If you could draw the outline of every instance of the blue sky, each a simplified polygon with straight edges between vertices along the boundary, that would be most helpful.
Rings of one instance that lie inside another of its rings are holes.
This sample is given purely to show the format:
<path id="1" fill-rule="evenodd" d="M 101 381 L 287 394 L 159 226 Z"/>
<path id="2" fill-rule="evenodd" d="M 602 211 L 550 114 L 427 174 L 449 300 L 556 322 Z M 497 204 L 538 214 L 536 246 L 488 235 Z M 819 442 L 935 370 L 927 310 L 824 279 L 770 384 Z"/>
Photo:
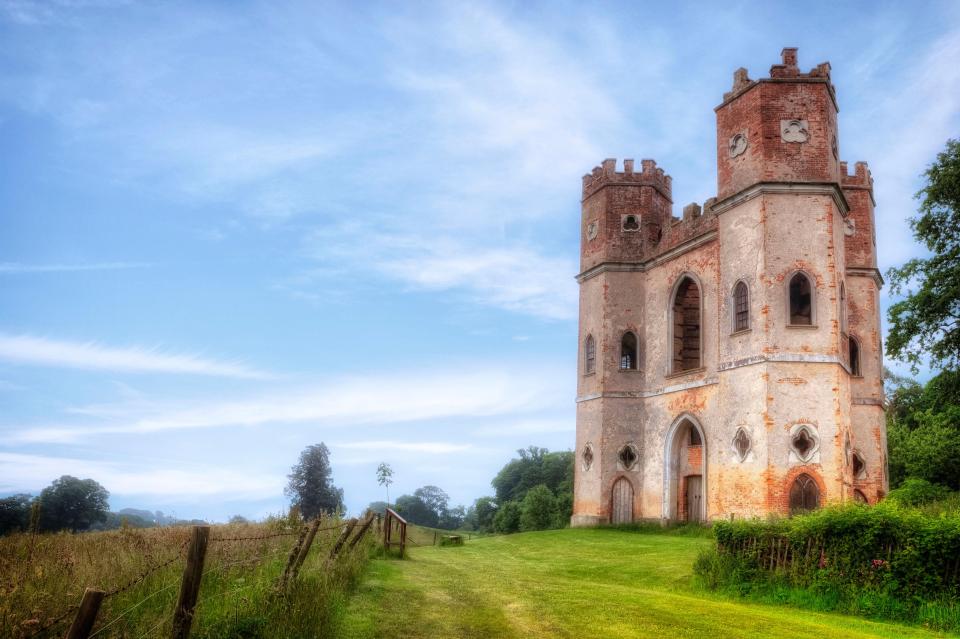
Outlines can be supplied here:
<path id="1" fill-rule="evenodd" d="M 440 485 L 459 504 L 491 492 L 489 481 L 517 448 L 533 444 L 561 450 L 573 447 L 580 176 L 605 157 L 655 158 L 674 178 L 675 211 L 715 194 L 714 113 L 738 66 L 764 77 L 784 46 L 797 46 L 804 70 L 829 59 L 840 104 L 841 157 L 869 161 L 876 182 L 879 257 L 883 270 L 919 253 L 906 226 L 921 173 L 948 137 L 960 135 L 960 8 L 954 3 L 723 3 L 722 8 L 658 3 L 415 3 L 0 1 L 0 492 L 37 491 L 63 473 L 95 478 L 111 490 L 111 507 L 144 507 L 217 520 L 281 511 L 286 472 L 306 445 L 324 440 L 331 449 L 335 479 L 353 512 L 383 495 L 375 480 L 376 463 L 387 460 L 397 471 L 392 496 L 426 484 Z"/>

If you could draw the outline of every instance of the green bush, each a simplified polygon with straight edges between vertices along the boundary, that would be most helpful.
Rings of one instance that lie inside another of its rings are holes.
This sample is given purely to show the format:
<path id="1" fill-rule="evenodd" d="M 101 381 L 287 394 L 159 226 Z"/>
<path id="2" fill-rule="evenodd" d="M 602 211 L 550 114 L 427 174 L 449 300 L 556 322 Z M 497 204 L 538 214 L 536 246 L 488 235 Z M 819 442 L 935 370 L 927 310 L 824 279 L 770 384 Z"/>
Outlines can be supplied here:
<path id="1" fill-rule="evenodd" d="M 519 503 L 510 501 L 505 503 L 498 509 L 493 521 L 494 529 L 497 533 L 508 534 L 518 532 L 520 529 L 521 508 Z"/>
<path id="2" fill-rule="evenodd" d="M 942 500 L 948 497 L 951 492 L 947 487 L 938 484 L 934 484 L 924 479 L 911 478 L 904 481 L 900 486 L 889 493 L 887 499 L 894 501 L 904 506 L 918 506 Z"/>
<path id="3" fill-rule="evenodd" d="M 553 528 L 557 522 L 557 502 L 552 491 L 543 483 L 528 490 L 521 503 L 520 529 L 524 531 L 541 530 Z"/>
<path id="4" fill-rule="evenodd" d="M 700 556 L 695 565 L 695 572 L 705 587 L 729 590 L 741 595 L 753 592 L 777 593 L 792 601 L 798 598 L 814 601 L 817 609 L 836 609 L 871 616 L 913 620 L 940 615 L 949 628 L 960 622 L 960 515 L 931 516 L 891 501 L 873 507 L 853 504 L 824 509 L 791 519 L 714 522 L 716 549 Z"/>

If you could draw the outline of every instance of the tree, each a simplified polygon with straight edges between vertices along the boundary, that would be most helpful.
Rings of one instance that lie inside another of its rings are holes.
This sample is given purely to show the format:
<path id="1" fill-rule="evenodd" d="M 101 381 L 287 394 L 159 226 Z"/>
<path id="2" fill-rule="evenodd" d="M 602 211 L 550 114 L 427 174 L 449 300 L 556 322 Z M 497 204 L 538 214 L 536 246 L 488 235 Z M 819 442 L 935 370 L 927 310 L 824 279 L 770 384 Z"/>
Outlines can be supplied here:
<path id="1" fill-rule="evenodd" d="M 930 409 L 912 415 L 913 428 L 895 422 L 888 434 L 889 461 L 891 486 L 897 486 L 907 478 L 915 478 L 947 486 L 954 490 L 960 490 L 960 406 L 953 406 L 942 412 L 936 412 Z"/>
<path id="2" fill-rule="evenodd" d="M 387 502 L 381 501 L 375 501 L 368 504 L 367 509 L 368 510 L 381 515 L 384 515 L 387 507 L 389 507 Z"/>
<path id="3" fill-rule="evenodd" d="M 508 534 L 518 532 L 520 528 L 521 507 L 519 503 L 511 501 L 503 504 L 498 510 L 494 518 L 493 525 L 495 531 L 499 533 Z"/>
<path id="4" fill-rule="evenodd" d="M 557 519 L 557 504 L 553 492 L 545 485 L 541 484 L 529 490 L 520 505 L 520 529 L 524 531 L 542 530 L 554 527 Z"/>
<path id="5" fill-rule="evenodd" d="M 444 516 L 447 511 L 449 502 L 449 496 L 443 490 L 435 486 L 429 485 L 419 488 L 414 491 L 414 497 L 418 498 L 431 510 L 437 515 L 438 520 Z"/>
<path id="6" fill-rule="evenodd" d="M 80 479 L 65 474 L 42 491 L 39 498 L 40 508 L 40 529 L 44 531 L 55 531 L 64 530 L 79 531 L 86 530 L 96 523 L 106 522 L 108 517 L 108 504 L 109 492 L 93 479 Z"/>
<path id="7" fill-rule="evenodd" d="M 477 530 L 489 532 L 493 530 L 493 521 L 498 509 L 496 501 L 491 497 L 484 496 L 477 499 L 471 508 L 473 517 L 472 516 L 473 523 Z"/>
<path id="8" fill-rule="evenodd" d="M 322 443 L 309 446 L 301 452 L 299 462 L 292 467 L 288 485 L 284 492 L 298 508 L 304 519 L 312 519 L 324 513 L 333 513 L 343 510 L 343 491 L 333 485 L 328 448 Z"/>
<path id="9" fill-rule="evenodd" d="M 887 340 L 887 356 L 909 363 L 915 372 L 925 356 L 935 368 L 957 369 L 960 364 L 960 140 L 948 140 L 945 149 L 924 174 L 928 184 L 915 195 L 920 200 L 919 215 L 910 219 L 913 236 L 931 252 L 930 257 L 912 259 L 899 268 L 891 268 L 888 272 L 892 294 L 905 294 L 904 298 L 892 304 L 888 310 L 890 329 Z"/>
<path id="10" fill-rule="evenodd" d="M 462 527 L 466 518 L 466 511 L 463 505 L 459 505 L 455 507 L 446 509 L 442 516 L 439 519 L 437 527 L 449 530 L 456 530 Z"/>
<path id="11" fill-rule="evenodd" d="M 247 518 L 243 516 L 238 514 L 231 517 L 230 518 L 228 523 L 236 525 L 246 525 L 251 523 Z"/>
<path id="12" fill-rule="evenodd" d="M 9 533 L 23 531 L 28 528 L 30 519 L 30 508 L 32 497 L 27 494 L 15 494 L 0 500 L 0 535 L 4 535 Z"/>
<path id="13" fill-rule="evenodd" d="M 408 522 L 422 526 L 429 527 L 436 527 L 439 522 L 439 517 L 436 511 L 431 508 L 419 497 L 415 495 L 400 495 L 395 502 L 395 508 L 397 512 L 405 518 Z"/>
<path id="14" fill-rule="evenodd" d="M 505 465 L 491 482 L 495 490 L 497 503 L 503 504 L 509 501 L 522 501 L 527 491 L 537 485 L 544 484 L 557 495 L 568 491 L 572 496 L 574 454 L 568 451 L 550 453 L 547 449 L 531 446 L 526 449 L 518 449 L 519 459 L 513 459 Z"/>
<path id="15" fill-rule="evenodd" d="M 392 478 L 393 474 L 393 470 L 390 465 L 385 462 L 381 462 L 377 468 L 377 478 L 378 484 L 386 488 L 386 502 L 388 508 L 389 506 L 389 487 L 393 482 Z"/>

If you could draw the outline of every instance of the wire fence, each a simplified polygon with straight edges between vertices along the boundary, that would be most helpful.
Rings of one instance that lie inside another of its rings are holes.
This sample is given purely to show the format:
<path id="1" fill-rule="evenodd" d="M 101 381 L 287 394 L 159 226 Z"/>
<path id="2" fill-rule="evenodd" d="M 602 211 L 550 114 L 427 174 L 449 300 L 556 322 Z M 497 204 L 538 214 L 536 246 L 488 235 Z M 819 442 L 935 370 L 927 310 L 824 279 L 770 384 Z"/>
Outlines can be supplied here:
<path id="1" fill-rule="evenodd" d="M 340 534 L 323 566 L 326 570 L 341 551 L 352 549 L 370 530 L 369 522 L 358 528 L 349 544 L 347 539 L 354 531 L 357 520 L 341 521 L 321 527 L 318 520 L 294 530 L 252 535 L 209 536 L 209 526 L 194 526 L 192 539 L 180 543 L 174 555 L 144 568 L 133 577 L 107 591 L 87 589 L 82 602 L 67 608 L 27 634 L 18 635 L 24 639 L 36 639 L 53 636 L 53 631 L 74 617 L 73 623 L 66 632 L 67 639 L 87 639 L 119 635 L 126 637 L 135 636 L 142 618 L 131 624 L 134 613 L 150 602 L 180 586 L 176 605 L 156 621 L 148 614 L 151 625 L 140 637 L 151 636 L 172 622 L 175 637 L 187 637 L 195 609 L 212 600 L 236 595 L 264 584 L 259 580 L 226 589 L 207 590 L 202 597 L 197 597 L 202 584 L 216 577 L 222 578 L 231 571 L 256 569 L 259 565 L 279 560 L 283 555 L 289 553 L 287 568 L 274 591 L 282 594 L 289 583 L 295 579 L 318 533 L 340 530 Z M 166 578 L 163 585 L 140 597 L 134 602 L 122 601 L 123 609 L 98 622 L 97 617 L 102 603 L 114 599 L 124 599 L 126 594 L 141 587 L 151 578 L 174 566 L 178 561 L 184 564 L 182 577 L 174 573 Z M 295 543 L 270 543 L 295 536 Z M 256 550 L 243 542 L 262 542 Z M 193 584 L 194 593 L 185 593 L 188 583 Z M 209 561 L 203 566 L 209 549 L 211 553 Z M 90 592 L 92 605 L 87 605 Z"/>

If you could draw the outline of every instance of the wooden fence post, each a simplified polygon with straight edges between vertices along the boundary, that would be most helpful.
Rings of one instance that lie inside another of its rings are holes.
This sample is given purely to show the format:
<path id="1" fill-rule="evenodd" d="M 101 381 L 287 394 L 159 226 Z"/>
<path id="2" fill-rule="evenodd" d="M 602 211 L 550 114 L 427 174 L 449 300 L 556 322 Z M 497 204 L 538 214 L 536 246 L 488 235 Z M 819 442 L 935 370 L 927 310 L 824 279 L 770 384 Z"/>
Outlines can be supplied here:
<path id="1" fill-rule="evenodd" d="M 88 639 L 89 635 L 95 623 L 100 606 L 105 595 L 105 591 L 88 588 L 86 588 L 83 595 L 77 614 L 72 624 L 65 635 L 66 639 Z"/>
<path id="2" fill-rule="evenodd" d="M 178 598 L 173 619 L 172 639 L 188 639 L 202 578 L 205 557 L 210 530 L 210 526 L 194 526 L 187 555 L 186 565 L 183 574 Z"/>
<path id="3" fill-rule="evenodd" d="M 328 560 L 333 560 L 339 552 L 346 540 L 352 532 L 358 521 L 356 518 L 352 518 L 347 523 L 345 528 L 331 550 Z"/>
<path id="4" fill-rule="evenodd" d="M 297 559 L 302 546 L 308 533 L 308 527 L 305 525 L 300 528 L 300 533 L 297 540 L 292 548 L 286 565 L 278 584 L 281 589 L 285 588 Z"/>
<path id="5" fill-rule="evenodd" d="M 310 527 L 309 530 L 296 558 L 292 571 L 290 575 L 290 579 L 295 579 L 308 554 L 310 548 L 313 542 L 320 524 L 320 517 L 316 517 Z"/>
<path id="6" fill-rule="evenodd" d="M 373 522 L 374 518 L 374 515 L 371 511 L 365 519 L 360 529 L 350 542 L 347 549 L 353 549 L 365 535 Z"/>

